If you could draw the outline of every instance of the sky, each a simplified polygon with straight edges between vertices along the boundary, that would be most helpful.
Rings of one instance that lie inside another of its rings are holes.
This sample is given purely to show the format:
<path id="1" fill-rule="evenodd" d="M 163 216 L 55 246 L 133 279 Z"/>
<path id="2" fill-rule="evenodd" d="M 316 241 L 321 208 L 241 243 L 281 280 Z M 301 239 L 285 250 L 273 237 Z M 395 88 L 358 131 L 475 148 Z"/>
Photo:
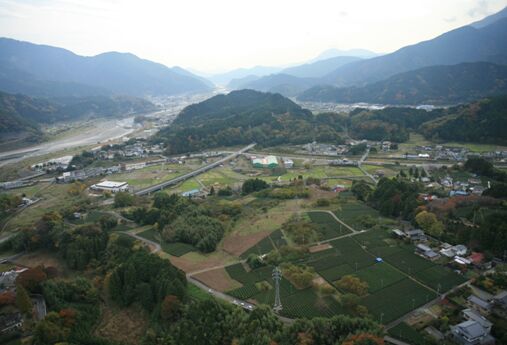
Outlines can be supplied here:
<path id="1" fill-rule="evenodd" d="M 223 72 L 231 69 L 258 65 L 283 66 L 306 61 L 331 48 L 346 49 L 361 48 L 384 53 L 392 52 L 402 47 L 435 37 L 445 32 L 481 19 L 506 7 L 507 0 L 176 0 L 0 0 L 0 36 L 65 48 L 81 55 L 94 55 L 108 51 L 130 52 L 140 57 L 172 66 L 178 66 L 209 73 Z"/>

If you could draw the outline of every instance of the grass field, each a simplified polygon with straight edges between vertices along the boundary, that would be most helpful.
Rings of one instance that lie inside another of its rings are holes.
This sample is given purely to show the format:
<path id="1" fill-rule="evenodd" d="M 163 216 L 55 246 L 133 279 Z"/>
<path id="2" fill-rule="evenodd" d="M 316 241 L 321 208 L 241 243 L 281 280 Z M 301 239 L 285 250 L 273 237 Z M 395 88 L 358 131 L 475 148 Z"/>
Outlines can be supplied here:
<path id="1" fill-rule="evenodd" d="M 162 165 L 155 165 L 132 171 L 113 175 L 115 180 L 124 181 L 128 182 L 131 187 L 135 189 L 140 189 L 171 179 L 189 172 L 191 169 L 185 165 L 173 164 L 164 164 Z"/>
<path id="2" fill-rule="evenodd" d="M 36 203 L 30 206 L 21 212 L 14 216 L 8 224 L 6 230 L 10 231 L 19 227 L 32 225 L 44 214 L 51 211 L 58 211 L 67 206 L 75 204 L 81 200 L 81 196 L 73 196 L 66 192 L 70 185 L 68 184 L 49 184 L 44 186 L 43 198 Z M 13 190 L 17 195 L 17 190 Z"/>

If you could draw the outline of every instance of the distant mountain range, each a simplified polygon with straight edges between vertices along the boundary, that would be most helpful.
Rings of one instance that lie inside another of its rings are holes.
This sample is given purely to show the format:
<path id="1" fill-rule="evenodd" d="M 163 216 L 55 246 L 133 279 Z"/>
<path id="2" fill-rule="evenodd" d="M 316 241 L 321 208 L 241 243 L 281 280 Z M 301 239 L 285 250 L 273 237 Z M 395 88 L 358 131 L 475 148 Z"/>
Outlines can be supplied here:
<path id="1" fill-rule="evenodd" d="M 348 56 L 357 57 L 363 59 L 367 59 L 382 55 L 365 49 L 358 49 L 342 50 L 334 48 L 326 50 L 314 58 L 308 61 L 307 63 L 311 63 L 336 57 L 341 57 Z"/>
<path id="2" fill-rule="evenodd" d="M 262 77 L 251 75 L 238 79 L 233 79 L 228 85 L 228 89 L 252 89 L 267 92 L 279 92 L 286 96 L 294 96 L 311 87 L 320 83 L 320 78 L 342 66 L 352 62 L 361 60 L 361 58 L 350 56 L 338 56 L 310 63 L 295 66 L 283 69 L 278 74 L 272 74 Z"/>
<path id="3" fill-rule="evenodd" d="M 485 62 L 477 62 L 446 66 L 432 66 L 395 75 L 385 80 L 360 87 L 339 88 L 332 86 L 319 86 L 311 88 L 299 95 L 298 99 L 304 101 L 314 101 L 344 103 L 355 103 L 362 102 L 382 104 L 405 104 L 410 105 L 424 104 L 447 105 L 473 101 L 488 96 L 507 93 L 507 65 L 497 65 Z"/>
<path id="4" fill-rule="evenodd" d="M 232 80 L 237 79 L 242 79 L 246 77 L 254 77 L 259 78 L 263 76 L 280 72 L 282 69 L 281 67 L 259 66 L 248 68 L 241 68 L 230 71 L 223 73 L 213 75 L 207 78 L 215 84 L 225 86 L 229 84 Z"/>
<path id="5" fill-rule="evenodd" d="M 367 102 L 398 104 L 416 104 L 420 102 L 450 103 L 468 101 L 505 91 L 503 73 L 504 69 L 500 66 L 484 65 L 466 65 L 449 68 L 444 67 L 465 63 L 486 62 L 498 65 L 507 65 L 507 8 L 480 21 L 443 34 L 433 39 L 402 48 L 390 54 L 347 62 L 343 57 L 324 60 L 283 70 L 278 74 L 234 82 L 235 89 L 248 88 L 262 91 L 279 92 L 287 96 L 294 96 L 302 92 L 300 99 L 316 101 Z M 460 81 L 470 83 L 472 85 L 459 85 Z M 479 80 L 466 76 L 467 72 Z M 496 81 L 495 72 L 501 73 Z M 342 64 L 334 66 L 337 61 Z"/>
<path id="6" fill-rule="evenodd" d="M 38 45 L 6 38 L 0 38 L 0 90 L 12 93 L 23 93 L 31 96 L 50 97 L 71 97 L 103 96 L 115 94 L 143 97 L 149 95 L 172 95 L 186 93 L 207 91 L 211 89 L 211 85 L 200 78 L 180 68 L 169 68 L 161 64 L 142 59 L 130 53 L 110 52 L 91 57 L 79 56 L 65 49 L 42 45 Z"/>
<path id="7" fill-rule="evenodd" d="M 341 67 L 322 78 L 322 83 L 338 86 L 359 86 L 383 80 L 400 73 L 429 66 L 442 65 L 451 65 L 466 62 L 475 62 L 482 61 L 503 64 L 507 63 L 507 18 L 503 18 L 478 29 L 471 26 L 465 26 L 443 34 L 433 39 L 410 46 L 404 47 L 393 53 L 362 61 L 355 62 Z"/>

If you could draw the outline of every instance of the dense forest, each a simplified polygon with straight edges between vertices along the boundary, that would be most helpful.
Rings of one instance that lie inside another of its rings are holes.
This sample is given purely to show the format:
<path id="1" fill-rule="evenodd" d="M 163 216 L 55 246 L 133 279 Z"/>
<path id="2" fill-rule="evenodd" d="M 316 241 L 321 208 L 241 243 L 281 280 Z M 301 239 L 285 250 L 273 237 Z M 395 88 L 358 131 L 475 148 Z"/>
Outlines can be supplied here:
<path id="1" fill-rule="evenodd" d="M 371 110 L 359 108 L 353 110 L 343 126 L 348 126 L 350 134 L 355 138 L 373 140 L 387 140 L 397 142 L 406 142 L 409 138 L 409 132 L 413 131 L 421 133 L 428 139 L 438 141 L 454 141 L 503 144 L 507 143 L 507 135 L 503 129 L 507 127 L 507 118 L 504 114 L 507 110 L 507 96 L 496 96 L 468 104 L 447 108 L 436 109 L 429 111 L 420 109 L 399 107 L 389 107 L 378 110 Z"/>
<path id="2" fill-rule="evenodd" d="M 421 131 L 427 138 L 432 139 L 448 140 L 468 142 L 474 142 L 503 144 L 507 144 L 507 134 L 505 130 L 507 127 L 507 116 L 505 116 L 507 109 L 507 95 L 481 100 L 467 105 L 451 108 L 445 111 L 445 115 L 434 120 L 426 123 L 421 126 Z"/>
<path id="3" fill-rule="evenodd" d="M 201 150 L 221 146 L 228 146 L 248 144 L 255 142 L 263 146 L 268 146 L 288 143 L 299 144 L 315 141 L 341 142 L 342 140 L 338 133 L 342 129 L 331 116 L 320 118 L 286 98 L 278 94 L 264 93 L 251 90 L 233 91 L 227 95 L 218 95 L 200 103 L 189 106 L 182 111 L 171 126 L 161 130 L 153 140 L 158 142 L 163 141 L 166 145 L 168 154 L 173 154 Z"/>

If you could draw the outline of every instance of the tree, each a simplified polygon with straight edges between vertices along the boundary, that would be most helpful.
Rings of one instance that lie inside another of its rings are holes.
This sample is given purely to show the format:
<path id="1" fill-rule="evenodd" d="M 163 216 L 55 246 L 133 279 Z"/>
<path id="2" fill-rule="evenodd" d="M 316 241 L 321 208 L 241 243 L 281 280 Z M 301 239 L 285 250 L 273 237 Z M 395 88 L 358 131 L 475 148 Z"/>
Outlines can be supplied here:
<path id="1" fill-rule="evenodd" d="M 359 334 L 355 334 L 348 337 L 342 344 L 343 345 L 384 345 L 384 340 L 383 338 L 376 335 L 365 333 L 361 333 Z"/>
<path id="2" fill-rule="evenodd" d="M 266 181 L 256 178 L 254 179 L 249 179 L 244 182 L 242 186 L 242 193 L 245 195 L 268 188 L 269 186 Z"/>
<path id="3" fill-rule="evenodd" d="M 427 211 L 421 211 L 416 215 L 415 219 L 417 223 L 422 229 L 428 233 L 433 236 L 441 236 L 443 232 L 444 228 L 443 223 L 438 220 L 435 214 Z"/>
<path id="4" fill-rule="evenodd" d="M 338 282 L 337 280 L 336 286 L 341 289 L 347 291 L 356 295 L 361 296 L 368 294 L 368 284 L 360 280 L 359 278 L 352 275 L 344 275 Z"/>
<path id="5" fill-rule="evenodd" d="M 23 314 L 27 315 L 31 313 L 33 307 L 32 302 L 29 295 L 27 291 L 22 285 L 18 284 L 16 287 L 16 305 L 20 310 Z"/>
<path id="6" fill-rule="evenodd" d="M 38 266 L 34 268 L 30 268 L 25 271 L 20 273 L 16 279 L 16 284 L 21 286 L 28 290 L 33 292 L 37 290 L 42 282 L 46 280 L 47 276 L 44 271 L 42 266 Z"/>
<path id="7" fill-rule="evenodd" d="M 177 296 L 171 295 L 167 295 L 162 302 L 160 311 L 162 319 L 167 320 L 173 321 L 177 319 L 179 317 L 181 309 L 181 303 Z"/>
<path id="8" fill-rule="evenodd" d="M 16 294 L 12 291 L 5 291 L 1 293 L 0 294 L 0 306 L 15 304 L 16 302 Z"/>
<path id="9" fill-rule="evenodd" d="M 114 203 L 114 207 L 117 208 L 126 207 L 134 205 L 135 199 L 135 197 L 131 194 L 127 192 L 118 192 L 115 194 Z"/>
<path id="10" fill-rule="evenodd" d="M 358 181 L 353 181 L 352 188 L 351 186 L 351 191 L 356 197 L 357 198 L 362 201 L 367 201 L 368 198 L 372 192 L 372 188 L 366 181 L 362 180 Z"/>

